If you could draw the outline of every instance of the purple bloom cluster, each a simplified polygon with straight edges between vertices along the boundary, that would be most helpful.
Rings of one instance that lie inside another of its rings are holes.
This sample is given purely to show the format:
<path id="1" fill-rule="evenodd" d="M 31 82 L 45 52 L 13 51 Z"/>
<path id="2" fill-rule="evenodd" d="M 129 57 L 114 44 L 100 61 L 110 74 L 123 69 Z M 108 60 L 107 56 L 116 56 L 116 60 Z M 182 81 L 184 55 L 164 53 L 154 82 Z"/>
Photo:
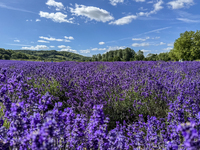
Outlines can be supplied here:
<path id="1" fill-rule="evenodd" d="M 110 150 L 151 149 L 176 150 L 180 149 L 184 150 L 188 149 L 193 150 L 200 149 L 200 82 L 200 64 L 197 62 L 186 62 L 181 63 L 171 62 L 98 62 L 86 62 L 80 63 L 74 62 L 50 63 L 18 61 L 0 61 L 0 101 L 3 105 L 3 115 L 0 119 L 0 149 L 18 149 L 23 150 L 30 149 L 41 150 L 80 149 L 78 150 L 93 149 Z M 9 127 L 5 128 L 5 120 L 9 121 Z"/>

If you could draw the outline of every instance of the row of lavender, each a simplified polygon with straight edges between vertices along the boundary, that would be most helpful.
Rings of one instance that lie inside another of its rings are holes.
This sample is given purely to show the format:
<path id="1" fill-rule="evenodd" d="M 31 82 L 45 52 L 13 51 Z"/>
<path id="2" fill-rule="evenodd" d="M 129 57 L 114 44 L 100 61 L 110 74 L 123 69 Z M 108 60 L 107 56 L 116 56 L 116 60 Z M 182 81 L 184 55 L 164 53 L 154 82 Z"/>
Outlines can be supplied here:
<path id="1" fill-rule="evenodd" d="M 52 63 L 12 61 L 0 61 L 0 66 L 1 70 L 0 77 L 0 98 L 4 105 L 4 114 L 1 120 L 0 131 L 1 139 L 1 143 L 4 148 L 8 147 L 22 149 L 109 149 L 178 149 L 196 149 L 200 148 L 199 130 L 200 125 L 198 112 L 200 111 L 199 101 L 200 77 L 200 64 L 197 62 L 135 62 L 85 62 L 81 63 L 73 62 Z M 10 122 L 9 128 L 5 128 L 4 119 Z M 184 125 L 187 122 L 191 122 Z"/>

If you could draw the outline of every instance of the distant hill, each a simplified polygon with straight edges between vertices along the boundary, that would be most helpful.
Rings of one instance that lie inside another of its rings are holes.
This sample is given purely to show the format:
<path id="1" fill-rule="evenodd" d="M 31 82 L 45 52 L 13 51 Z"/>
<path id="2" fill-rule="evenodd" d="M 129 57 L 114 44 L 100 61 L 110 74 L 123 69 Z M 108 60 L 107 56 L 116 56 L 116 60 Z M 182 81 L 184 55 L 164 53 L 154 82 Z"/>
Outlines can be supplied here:
<path id="1" fill-rule="evenodd" d="M 0 48 L 0 59 L 9 60 L 25 60 L 40 61 L 44 60 L 45 61 L 87 61 L 91 60 L 91 57 L 88 57 L 84 56 L 74 53 L 65 51 L 47 50 L 42 50 L 38 51 L 34 50 L 6 50 L 2 48 Z"/>

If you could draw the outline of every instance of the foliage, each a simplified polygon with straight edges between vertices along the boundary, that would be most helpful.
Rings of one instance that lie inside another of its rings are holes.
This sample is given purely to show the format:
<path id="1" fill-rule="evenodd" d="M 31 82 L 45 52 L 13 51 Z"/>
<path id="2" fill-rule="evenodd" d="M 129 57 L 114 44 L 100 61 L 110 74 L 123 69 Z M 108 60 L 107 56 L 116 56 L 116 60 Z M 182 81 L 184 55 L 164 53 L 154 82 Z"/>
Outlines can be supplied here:
<path id="1" fill-rule="evenodd" d="M 174 60 L 180 59 L 187 60 L 195 60 L 200 58 L 200 31 L 197 30 L 196 33 L 193 31 L 187 31 L 183 33 L 181 33 L 179 38 L 175 41 L 173 50 L 169 51 L 172 53 L 171 56 Z"/>

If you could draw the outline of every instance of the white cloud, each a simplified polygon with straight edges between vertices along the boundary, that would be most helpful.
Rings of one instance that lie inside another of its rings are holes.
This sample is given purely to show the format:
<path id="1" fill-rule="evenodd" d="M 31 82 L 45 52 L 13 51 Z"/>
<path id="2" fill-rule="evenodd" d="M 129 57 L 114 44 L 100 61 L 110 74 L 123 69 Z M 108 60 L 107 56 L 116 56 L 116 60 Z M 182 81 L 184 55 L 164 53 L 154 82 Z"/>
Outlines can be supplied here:
<path id="1" fill-rule="evenodd" d="M 123 46 L 106 46 L 108 47 L 105 53 L 104 54 L 109 51 L 114 50 L 125 49 L 127 47 Z"/>
<path id="2" fill-rule="evenodd" d="M 59 51 L 66 51 L 76 53 L 78 54 L 79 53 L 75 50 L 71 49 L 62 49 Z"/>
<path id="3" fill-rule="evenodd" d="M 137 2 L 145 2 L 145 0 L 134 0 Z"/>
<path id="4" fill-rule="evenodd" d="M 104 42 L 99 42 L 99 45 L 104 45 L 106 43 Z"/>
<path id="5" fill-rule="evenodd" d="M 155 37 L 155 39 L 160 39 L 160 37 Z"/>
<path id="6" fill-rule="evenodd" d="M 158 2 L 153 5 L 154 9 L 152 11 L 148 12 L 142 12 L 136 13 L 138 17 L 139 16 L 147 16 L 147 17 L 152 14 L 155 14 L 160 10 L 164 8 L 161 6 L 163 3 L 163 1 L 162 0 L 158 0 L 160 1 L 156 1 Z"/>
<path id="7" fill-rule="evenodd" d="M 150 2 L 146 2 L 149 3 L 153 3 L 153 1 L 148 1 Z"/>
<path id="8" fill-rule="evenodd" d="M 159 1 L 152 6 L 154 6 L 154 10 L 149 12 L 148 15 L 156 13 L 158 13 L 156 12 L 160 10 L 164 8 L 161 6 L 163 3 L 163 1 L 161 0 Z"/>
<path id="9" fill-rule="evenodd" d="M 168 44 L 166 45 L 168 46 L 174 46 L 174 43 L 170 43 Z"/>
<path id="10" fill-rule="evenodd" d="M 146 37 L 145 39 L 139 38 L 134 38 L 131 40 L 138 41 L 147 41 L 145 40 L 150 39 L 150 37 Z"/>
<path id="11" fill-rule="evenodd" d="M 106 50 L 106 48 L 100 48 L 97 50 Z"/>
<path id="12" fill-rule="evenodd" d="M 20 49 L 33 50 L 40 50 L 47 49 L 49 48 L 45 45 L 36 45 L 38 46 L 33 47 L 35 46 L 27 47 L 23 47 Z"/>
<path id="13" fill-rule="evenodd" d="M 36 22 L 42 21 L 40 19 L 36 19 Z"/>
<path id="14" fill-rule="evenodd" d="M 70 49 L 72 47 L 69 46 L 61 45 L 59 46 L 58 47 L 58 48 L 65 49 Z"/>
<path id="15" fill-rule="evenodd" d="M 91 50 L 95 51 L 98 50 L 106 50 L 106 48 L 92 48 Z"/>
<path id="16" fill-rule="evenodd" d="M 200 22 L 200 20 L 193 20 L 185 18 L 178 18 L 176 19 L 187 23 L 195 23 Z"/>
<path id="17" fill-rule="evenodd" d="M 65 41 L 62 39 L 58 39 L 50 37 L 51 38 L 41 36 L 38 38 L 44 39 L 50 41 Z"/>
<path id="18" fill-rule="evenodd" d="M 146 11 L 148 9 L 145 9 L 142 7 L 141 6 L 138 10 Z"/>
<path id="19" fill-rule="evenodd" d="M 143 53 L 150 52 L 152 51 L 150 50 L 146 50 L 142 49 L 141 51 L 145 52 Z"/>
<path id="20" fill-rule="evenodd" d="M 49 47 L 54 48 L 56 46 L 51 46 Z"/>
<path id="21" fill-rule="evenodd" d="M 27 19 L 26 21 L 28 21 Z"/>
<path id="22" fill-rule="evenodd" d="M 165 45 L 167 43 L 161 42 L 160 41 L 160 45 Z"/>
<path id="23" fill-rule="evenodd" d="M 66 42 L 72 42 L 69 40 L 65 40 L 67 39 L 63 40 Z"/>
<path id="24" fill-rule="evenodd" d="M 151 44 L 147 43 L 133 43 L 132 46 L 135 47 L 136 47 L 149 46 Z"/>
<path id="25" fill-rule="evenodd" d="M 90 53 L 90 50 L 86 49 L 88 50 L 80 50 L 80 53 Z"/>
<path id="26" fill-rule="evenodd" d="M 94 48 L 90 50 L 96 51 L 94 50 L 98 50 L 98 48 Z"/>
<path id="27" fill-rule="evenodd" d="M 110 0 L 111 5 L 116 6 L 118 2 L 119 3 L 123 3 L 125 1 L 123 0 Z"/>
<path id="28" fill-rule="evenodd" d="M 180 8 L 192 6 L 194 4 L 193 0 L 173 0 L 175 1 L 171 1 L 166 4 L 170 5 L 169 8 L 176 9 L 180 9 Z"/>
<path id="29" fill-rule="evenodd" d="M 128 15 L 130 16 L 126 16 L 115 21 L 111 21 L 109 24 L 121 25 L 128 24 L 132 21 L 132 20 L 137 18 L 137 16 L 133 15 Z"/>
<path id="30" fill-rule="evenodd" d="M 56 8 L 56 10 L 59 11 L 63 9 L 65 9 L 63 4 L 60 2 L 56 2 L 53 0 L 48 0 L 46 4 L 46 5 L 51 6 L 57 7 Z"/>
<path id="31" fill-rule="evenodd" d="M 167 50 L 168 51 L 174 48 L 170 47 L 166 47 L 168 48 L 164 48 L 163 50 Z"/>
<path id="32" fill-rule="evenodd" d="M 20 42 L 20 40 L 14 40 L 14 42 Z"/>
<path id="33" fill-rule="evenodd" d="M 40 11 L 39 15 L 41 16 L 39 17 L 42 17 L 50 19 L 55 22 L 62 23 L 62 22 L 73 23 L 73 21 L 69 20 L 66 19 L 67 15 L 64 14 L 60 12 L 52 13 L 51 13 Z"/>
<path id="34" fill-rule="evenodd" d="M 49 41 L 39 40 L 38 41 L 38 42 L 45 43 L 49 43 Z"/>
<path id="35" fill-rule="evenodd" d="M 84 16 L 90 18 L 92 20 L 100 21 L 105 22 L 115 19 L 110 15 L 110 13 L 105 10 L 98 8 L 99 7 L 87 6 L 75 4 L 76 9 L 75 7 L 75 9 L 71 8 L 70 9 L 71 13 L 73 13 L 73 15 L 80 16 Z"/>
<path id="36" fill-rule="evenodd" d="M 74 40 L 75 39 L 71 36 L 68 37 L 66 36 L 63 37 L 66 39 Z"/>

